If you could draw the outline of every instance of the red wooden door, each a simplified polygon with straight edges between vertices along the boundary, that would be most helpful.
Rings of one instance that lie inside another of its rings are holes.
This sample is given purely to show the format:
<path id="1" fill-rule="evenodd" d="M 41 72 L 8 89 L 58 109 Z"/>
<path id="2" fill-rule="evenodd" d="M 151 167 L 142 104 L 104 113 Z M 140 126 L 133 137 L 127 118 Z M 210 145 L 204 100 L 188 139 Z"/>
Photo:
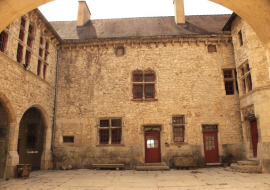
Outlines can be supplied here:
<path id="1" fill-rule="evenodd" d="M 258 121 L 254 120 L 250 122 L 251 128 L 251 134 L 253 147 L 253 151 L 254 157 L 257 157 L 257 151 L 258 135 L 257 122 Z"/>
<path id="2" fill-rule="evenodd" d="M 157 163 L 161 162 L 160 144 L 160 133 L 158 132 L 152 132 L 150 133 L 145 133 L 145 162 L 148 163 Z"/>
<path id="3" fill-rule="evenodd" d="M 204 144 L 205 158 L 205 162 L 208 163 L 212 163 L 219 162 L 218 147 L 217 132 L 204 132 L 203 135 Z"/>

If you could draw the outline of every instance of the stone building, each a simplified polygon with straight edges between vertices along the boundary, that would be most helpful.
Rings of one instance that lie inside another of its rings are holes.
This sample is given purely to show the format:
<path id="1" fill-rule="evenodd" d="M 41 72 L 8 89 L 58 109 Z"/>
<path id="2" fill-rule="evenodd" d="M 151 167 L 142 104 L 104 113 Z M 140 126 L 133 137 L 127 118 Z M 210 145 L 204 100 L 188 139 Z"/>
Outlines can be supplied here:
<path id="1" fill-rule="evenodd" d="M 17 164 L 31 163 L 35 169 L 61 168 L 70 165 L 74 168 L 92 168 L 92 164 L 124 164 L 126 169 L 132 169 L 147 164 L 157 164 L 175 167 L 173 160 L 177 157 L 198 157 L 197 166 L 202 167 L 206 164 L 219 163 L 226 152 L 232 153 L 238 160 L 257 157 L 264 171 L 269 172 L 269 151 L 270 131 L 268 124 L 268 104 L 269 74 L 265 51 L 259 39 L 249 25 L 236 15 L 185 16 L 181 0 L 174 1 L 176 9 L 175 17 L 163 17 L 93 20 L 86 2 L 79 1 L 78 21 L 58 22 L 48 22 L 37 9 L 16 20 L 1 33 L 0 40 L 1 87 L 0 92 L 0 178 L 15 175 L 15 168 Z"/>

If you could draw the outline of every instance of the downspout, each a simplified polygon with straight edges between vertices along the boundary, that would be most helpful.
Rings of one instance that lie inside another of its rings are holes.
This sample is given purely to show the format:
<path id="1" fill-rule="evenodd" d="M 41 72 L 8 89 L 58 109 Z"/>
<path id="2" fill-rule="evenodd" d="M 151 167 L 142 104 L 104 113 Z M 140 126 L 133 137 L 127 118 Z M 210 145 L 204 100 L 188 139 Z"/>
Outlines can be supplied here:
<path id="1" fill-rule="evenodd" d="M 55 92 L 54 110 L 53 122 L 52 133 L 51 148 L 53 160 L 53 169 L 56 169 L 56 162 L 55 158 L 56 160 L 54 149 L 55 132 L 56 120 L 57 104 L 58 85 L 58 81 L 59 65 L 59 59 L 60 51 L 58 47 L 57 52 L 57 56 L 56 71 Z"/>

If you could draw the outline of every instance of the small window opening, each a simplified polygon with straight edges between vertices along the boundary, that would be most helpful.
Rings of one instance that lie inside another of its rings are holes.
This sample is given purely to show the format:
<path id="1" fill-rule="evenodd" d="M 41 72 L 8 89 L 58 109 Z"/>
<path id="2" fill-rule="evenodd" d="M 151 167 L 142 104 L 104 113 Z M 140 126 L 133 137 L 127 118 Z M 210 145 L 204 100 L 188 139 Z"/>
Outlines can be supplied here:
<path id="1" fill-rule="evenodd" d="M 21 63 L 22 61 L 22 60 L 23 46 L 19 44 L 18 45 L 17 52 L 17 56 L 16 56 L 17 58 L 17 62 Z"/>
<path id="2" fill-rule="evenodd" d="M 242 32 L 241 29 L 238 34 L 240 46 L 244 45 L 243 44 L 243 41 Z"/>
<path id="3" fill-rule="evenodd" d="M 74 136 L 63 136 L 63 142 L 66 143 L 74 143 Z"/>
<path id="4" fill-rule="evenodd" d="M 208 45 L 208 51 L 209 53 L 216 52 L 217 52 L 217 50 L 216 45 Z"/>
<path id="5" fill-rule="evenodd" d="M 125 52 L 125 51 L 124 47 L 120 47 L 116 48 L 116 55 L 119 56 L 123 56 Z"/>
<path id="6" fill-rule="evenodd" d="M 43 53 L 43 49 L 41 48 L 39 48 L 39 56 L 42 57 Z"/>
<path id="7" fill-rule="evenodd" d="M 41 62 L 42 61 L 38 60 L 37 73 L 38 76 L 40 76 L 41 72 Z"/>
<path id="8" fill-rule="evenodd" d="M 4 52 L 5 50 L 7 40 L 7 36 L 8 36 L 6 32 L 1 32 L 0 35 L 0 51 Z"/>
<path id="9" fill-rule="evenodd" d="M 43 45 L 43 39 L 44 38 L 40 37 L 40 45 Z"/>
<path id="10" fill-rule="evenodd" d="M 21 27 L 25 28 L 26 21 L 22 16 L 21 20 L 21 24 L 20 22 Z"/>
<path id="11" fill-rule="evenodd" d="M 20 30 L 19 37 L 19 38 L 22 42 L 24 39 L 24 31 L 22 30 Z"/>
<path id="12" fill-rule="evenodd" d="M 30 51 L 26 51 L 25 58 L 25 65 L 28 66 L 30 65 L 31 53 Z"/>
<path id="13" fill-rule="evenodd" d="M 47 66 L 48 65 L 44 64 L 43 71 L 43 79 L 46 79 L 46 74 Z"/>

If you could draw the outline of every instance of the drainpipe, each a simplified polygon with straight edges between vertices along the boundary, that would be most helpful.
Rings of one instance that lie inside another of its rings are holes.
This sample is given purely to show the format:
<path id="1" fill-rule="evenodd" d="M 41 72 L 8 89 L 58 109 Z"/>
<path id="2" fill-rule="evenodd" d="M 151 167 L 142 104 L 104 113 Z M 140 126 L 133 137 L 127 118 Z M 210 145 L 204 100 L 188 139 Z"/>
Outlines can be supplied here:
<path id="1" fill-rule="evenodd" d="M 60 51 L 58 48 L 57 52 L 57 56 L 56 71 L 55 92 L 54 110 L 53 122 L 52 133 L 51 149 L 53 158 L 53 169 L 56 169 L 56 163 L 54 151 L 54 146 L 55 132 L 56 120 L 57 104 L 58 85 L 58 81 L 59 65 L 59 59 Z"/>

